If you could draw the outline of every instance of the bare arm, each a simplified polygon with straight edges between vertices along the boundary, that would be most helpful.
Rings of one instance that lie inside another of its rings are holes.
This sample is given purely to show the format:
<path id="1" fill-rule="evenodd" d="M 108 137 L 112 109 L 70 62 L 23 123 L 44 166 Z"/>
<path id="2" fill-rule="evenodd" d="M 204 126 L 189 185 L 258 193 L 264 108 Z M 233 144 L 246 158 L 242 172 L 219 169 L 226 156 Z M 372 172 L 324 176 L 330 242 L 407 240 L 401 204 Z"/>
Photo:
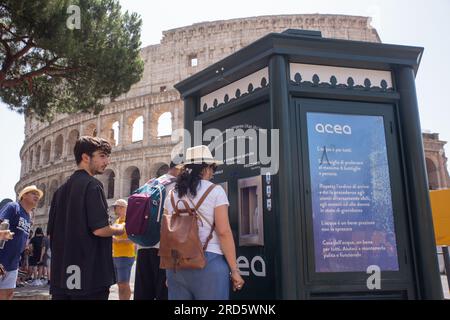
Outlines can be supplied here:
<path id="1" fill-rule="evenodd" d="M 42 247 L 41 251 L 41 255 L 39 261 L 42 262 L 43 260 L 43 259 L 45 252 L 47 249 L 46 247 Z"/>
<path id="2" fill-rule="evenodd" d="M 228 205 L 221 205 L 223 206 L 216 207 L 214 211 L 215 217 L 215 230 L 219 238 L 221 248 L 227 262 L 231 271 L 231 276 L 233 283 L 233 290 L 239 289 L 243 287 L 244 281 L 240 274 L 237 266 L 235 245 L 234 241 L 233 236 L 229 222 L 228 213 Z"/>
<path id="3" fill-rule="evenodd" d="M 114 226 L 105 226 L 105 227 L 98 229 L 94 230 L 93 233 L 95 235 L 99 237 L 111 237 L 115 235 L 121 235 L 125 232 L 124 227 L 125 226 L 112 227 Z"/>
<path id="4" fill-rule="evenodd" d="M 48 249 L 48 243 L 44 243 L 46 244 L 42 246 L 41 254 L 40 259 L 40 261 L 43 261 L 43 258 Z"/>

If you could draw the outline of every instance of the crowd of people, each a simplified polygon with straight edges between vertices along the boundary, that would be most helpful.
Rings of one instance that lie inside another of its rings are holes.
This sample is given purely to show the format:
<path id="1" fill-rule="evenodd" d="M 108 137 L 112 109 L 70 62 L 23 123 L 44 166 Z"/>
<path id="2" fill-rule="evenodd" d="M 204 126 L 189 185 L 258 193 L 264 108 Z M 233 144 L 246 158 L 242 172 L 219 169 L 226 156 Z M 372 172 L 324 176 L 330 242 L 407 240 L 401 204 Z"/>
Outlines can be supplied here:
<path id="1" fill-rule="evenodd" d="M 10 229 L 0 231 L 0 240 L 6 240 L 4 248 L 0 250 L 0 299 L 12 299 L 14 287 L 28 284 L 37 285 L 50 284 L 50 293 L 53 300 L 107 300 L 113 283 L 118 285 L 120 300 L 131 299 L 130 276 L 132 267 L 136 263 L 134 300 L 199 299 L 229 299 L 230 290 L 241 290 L 244 284 L 237 265 L 235 245 L 228 217 L 228 199 L 224 189 L 209 182 L 220 162 L 215 160 L 206 146 L 199 146 L 187 149 L 183 164 L 170 163 L 169 171 L 164 178 L 172 179 L 170 184 L 166 186 L 167 194 L 164 203 L 164 215 L 175 213 L 174 203 L 184 202 L 198 208 L 202 218 L 198 224 L 198 237 L 204 246 L 204 255 L 207 262 L 205 268 L 173 270 L 169 268 L 161 269 L 159 250 L 160 242 L 152 246 L 137 246 L 128 237 L 125 230 L 126 215 L 128 203 L 126 199 L 118 199 L 112 207 L 117 218 L 112 225 L 109 220 L 109 210 L 102 184 L 94 176 L 105 171 L 110 161 L 111 145 L 104 138 L 84 136 L 78 139 L 74 148 L 77 169 L 52 197 L 46 236 L 41 228 L 37 228 L 31 238 L 31 214 L 44 193 L 35 186 L 28 186 L 19 193 L 17 202 L 9 202 L 0 211 L 0 220 L 9 220 Z"/>

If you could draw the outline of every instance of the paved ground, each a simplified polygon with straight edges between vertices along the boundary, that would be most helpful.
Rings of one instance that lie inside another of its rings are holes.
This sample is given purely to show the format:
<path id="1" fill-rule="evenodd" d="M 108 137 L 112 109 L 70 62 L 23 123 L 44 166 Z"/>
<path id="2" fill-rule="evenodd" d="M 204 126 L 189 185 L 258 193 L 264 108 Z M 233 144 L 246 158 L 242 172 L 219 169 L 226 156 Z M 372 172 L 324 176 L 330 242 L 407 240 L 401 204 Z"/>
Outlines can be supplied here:
<path id="1" fill-rule="evenodd" d="M 15 289 L 14 296 L 13 300 L 49 300 L 50 298 L 49 291 L 49 287 L 48 285 L 44 286 L 32 286 L 26 285 L 28 286 L 17 288 Z"/>
<path id="2" fill-rule="evenodd" d="M 26 286 L 28 287 L 16 288 L 15 293 L 14 300 L 46 300 L 50 299 L 49 292 L 49 286 L 44 286 L 40 287 Z M 447 279 L 445 275 L 441 275 L 442 285 L 445 299 L 450 300 L 450 294 Z M 119 300 L 118 295 L 118 289 L 117 285 L 111 286 L 109 300 Z M 135 267 L 134 263 L 132 270 L 130 284 L 132 292 L 133 292 L 134 287 Z M 130 298 L 133 299 L 133 294 Z"/>
<path id="3" fill-rule="evenodd" d="M 43 286 L 30 286 L 29 285 L 20 288 L 16 288 L 14 298 L 14 300 L 50 300 L 49 289 L 49 285 Z M 113 285 L 110 291 L 109 300 L 119 300 L 118 293 L 118 289 L 117 285 Z M 134 263 L 131 274 L 130 285 L 132 293 L 131 299 L 133 299 L 134 284 L 135 272 L 135 265 Z"/>
<path id="4" fill-rule="evenodd" d="M 450 295 L 448 283 L 447 278 L 445 275 L 441 275 L 441 280 L 443 289 L 444 297 L 444 298 L 448 300 L 450 299 Z"/>

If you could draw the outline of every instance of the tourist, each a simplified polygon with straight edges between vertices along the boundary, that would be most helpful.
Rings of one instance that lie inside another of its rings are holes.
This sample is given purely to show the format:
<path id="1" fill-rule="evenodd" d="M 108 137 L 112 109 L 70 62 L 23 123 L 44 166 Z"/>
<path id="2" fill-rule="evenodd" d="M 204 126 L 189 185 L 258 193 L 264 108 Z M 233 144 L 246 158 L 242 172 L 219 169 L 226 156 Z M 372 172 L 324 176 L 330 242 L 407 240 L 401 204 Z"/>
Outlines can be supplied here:
<path id="1" fill-rule="evenodd" d="M 50 243 L 52 255 L 51 278 L 50 292 L 53 300 L 108 300 L 110 286 L 116 283 L 112 255 L 112 236 L 124 234 L 123 226 L 114 227 L 109 225 L 108 207 L 102 183 L 92 176 L 104 173 L 109 163 L 109 158 L 111 151 L 111 145 L 103 138 L 84 136 L 77 140 L 74 149 L 75 160 L 78 168 L 72 175 L 55 193 L 51 203 L 47 232 L 50 237 Z"/>
<path id="2" fill-rule="evenodd" d="M 10 225 L 9 230 L 14 233 L 14 237 L 5 243 L 3 249 L 0 249 L 0 264 L 3 266 L 4 274 L 0 279 L 0 300 L 8 300 L 12 299 L 16 285 L 21 254 L 25 248 L 30 231 L 31 225 L 31 218 L 30 216 L 32 209 L 36 207 L 39 201 L 43 197 L 43 192 L 34 185 L 30 185 L 21 190 L 18 196 L 18 202 L 8 202 L 0 211 L 0 220 L 8 220 Z"/>

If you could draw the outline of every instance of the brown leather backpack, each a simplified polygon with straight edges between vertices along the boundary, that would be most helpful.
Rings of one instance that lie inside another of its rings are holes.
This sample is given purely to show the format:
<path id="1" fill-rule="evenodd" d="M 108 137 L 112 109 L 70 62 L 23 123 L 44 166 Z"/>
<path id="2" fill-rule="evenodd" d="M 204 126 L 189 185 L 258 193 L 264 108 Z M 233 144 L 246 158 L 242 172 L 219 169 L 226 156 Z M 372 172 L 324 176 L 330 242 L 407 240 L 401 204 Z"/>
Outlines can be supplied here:
<path id="1" fill-rule="evenodd" d="M 170 197 L 174 212 L 172 214 L 164 212 L 161 228 L 161 235 L 159 252 L 161 269 L 174 269 L 175 272 L 178 269 L 203 269 L 206 265 L 206 259 L 204 253 L 210 240 L 212 238 L 215 225 L 212 224 L 210 233 L 203 247 L 199 237 L 199 230 L 197 220 L 209 222 L 197 211 L 208 195 L 216 185 L 212 184 L 206 191 L 195 206 L 191 208 L 186 200 L 179 199 L 175 205 L 173 192 L 171 192 Z M 178 207 L 180 201 L 184 206 L 183 210 Z"/>

